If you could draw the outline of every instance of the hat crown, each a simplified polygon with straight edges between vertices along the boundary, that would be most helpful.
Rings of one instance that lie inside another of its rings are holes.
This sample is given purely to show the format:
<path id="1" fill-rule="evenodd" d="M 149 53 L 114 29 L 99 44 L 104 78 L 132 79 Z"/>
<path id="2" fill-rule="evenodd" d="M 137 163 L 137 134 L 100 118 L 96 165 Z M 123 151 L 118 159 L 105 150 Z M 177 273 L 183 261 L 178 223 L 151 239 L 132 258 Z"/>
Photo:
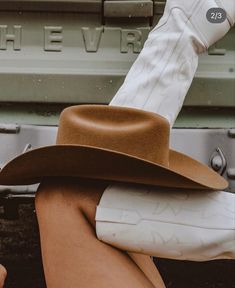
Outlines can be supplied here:
<path id="1" fill-rule="evenodd" d="M 66 109 L 62 112 L 57 137 L 57 144 L 69 144 L 90 146 L 103 149 L 113 150 L 117 152 L 128 154 L 131 156 L 139 158 L 162 165 L 168 166 L 169 162 L 169 133 L 170 127 L 168 121 L 164 118 L 154 113 L 144 111 L 137 109 L 113 106 L 95 105 L 82 105 L 78 106 L 73 106 Z"/>

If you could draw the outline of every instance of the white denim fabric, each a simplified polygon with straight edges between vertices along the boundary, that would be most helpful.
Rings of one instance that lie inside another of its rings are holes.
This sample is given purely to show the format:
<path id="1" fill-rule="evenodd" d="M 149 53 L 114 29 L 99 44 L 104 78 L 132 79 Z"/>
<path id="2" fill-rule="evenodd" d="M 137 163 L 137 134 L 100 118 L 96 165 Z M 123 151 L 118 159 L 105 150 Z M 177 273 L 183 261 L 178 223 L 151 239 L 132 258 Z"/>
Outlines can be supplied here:
<path id="1" fill-rule="evenodd" d="M 235 258 L 235 195 L 227 192 L 184 191 L 170 190 L 159 188 L 154 189 L 137 185 L 119 184 L 121 185 L 111 185 L 105 190 L 97 208 L 96 217 L 96 232 L 99 239 L 121 249 L 165 258 L 201 261 L 228 258 Z M 158 113 L 167 119 L 172 127 L 177 116 L 183 104 L 186 95 L 196 71 L 198 63 L 198 54 L 206 51 L 208 47 L 225 35 L 234 22 L 235 14 L 235 0 L 233 5 L 230 0 L 168 0 L 166 6 L 164 14 L 156 27 L 151 31 L 142 51 L 127 75 L 123 84 L 109 105 L 130 107 Z M 223 7 L 229 14 L 228 20 L 220 24 L 210 24 L 206 18 L 206 12 L 212 7 Z"/>

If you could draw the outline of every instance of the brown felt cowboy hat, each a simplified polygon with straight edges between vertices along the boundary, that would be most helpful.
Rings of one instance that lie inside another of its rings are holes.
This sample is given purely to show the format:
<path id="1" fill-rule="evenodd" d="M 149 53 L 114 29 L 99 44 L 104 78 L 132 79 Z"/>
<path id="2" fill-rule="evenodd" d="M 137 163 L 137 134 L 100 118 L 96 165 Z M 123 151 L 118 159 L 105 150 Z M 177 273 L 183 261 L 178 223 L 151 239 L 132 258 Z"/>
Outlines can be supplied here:
<path id="1" fill-rule="evenodd" d="M 208 189 L 223 189 L 227 187 L 227 182 L 210 168 L 183 154 L 169 149 L 169 133 L 170 129 L 168 121 L 157 114 L 136 109 L 101 105 L 83 105 L 67 108 L 61 113 L 56 145 L 31 150 L 20 155 L 5 165 L 0 172 L 0 185 L 19 185 L 39 183 L 44 177 L 57 177 L 67 176 L 109 180 L 172 187 Z"/>

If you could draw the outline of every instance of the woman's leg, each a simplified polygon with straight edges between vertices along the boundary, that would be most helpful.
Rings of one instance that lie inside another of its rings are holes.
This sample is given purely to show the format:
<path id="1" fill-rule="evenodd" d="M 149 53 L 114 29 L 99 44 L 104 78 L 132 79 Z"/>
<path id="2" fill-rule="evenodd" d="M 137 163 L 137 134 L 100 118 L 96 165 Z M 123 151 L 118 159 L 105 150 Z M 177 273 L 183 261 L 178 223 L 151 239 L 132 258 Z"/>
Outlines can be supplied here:
<path id="1" fill-rule="evenodd" d="M 107 288 L 105 287 L 116 288 L 144 288 L 165 287 L 158 272 L 153 263 L 148 256 L 133 254 L 128 255 L 126 252 L 119 250 L 100 241 L 96 238 L 95 227 L 95 215 L 96 207 L 106 186 L 106 183 L 87 180 L 75 180 L 71 178 L 62 181 L 58 179 L 51 180 L 46 182 L 41 185 L 37 193 L 36 200 L 36 210 L 39 224 L 43 262 L 46 280 L 48 288 L 72 287 Z"/>
<path id="2" fill-rule="evenodd" d="M 130 256 L 135 263 L 135 264 L 139 266 L 139 267 L 154 285 L 154 287 L 165 287 L 165 286 L 161 277 L 155 265 L 149 256 L 142 254 L 140 254 L 128 252 L 129 258 Z"/>
<path id="3" fill-rule="evenodd" d="M 5 267 L 0 264 L 0 288 L 3 288 L 4 287 L 4 283 L 7 275 L 7 271 L 6 271 Z"/>

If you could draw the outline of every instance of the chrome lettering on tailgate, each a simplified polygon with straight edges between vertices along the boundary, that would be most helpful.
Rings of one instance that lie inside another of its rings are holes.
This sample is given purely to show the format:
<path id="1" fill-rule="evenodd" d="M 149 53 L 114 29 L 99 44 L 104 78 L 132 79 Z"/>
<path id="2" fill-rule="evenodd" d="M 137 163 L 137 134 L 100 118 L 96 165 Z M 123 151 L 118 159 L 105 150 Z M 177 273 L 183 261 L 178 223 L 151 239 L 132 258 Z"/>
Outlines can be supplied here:
<path id="1" fill-rule="evenodd" d="M 103 26 L 99 27 L 97 27 L 93 29 L 92 29 L 89 27 L 82 27 L 81 29 L 83 36 L 84 44 L 87 52 L 97 52 L 103 31 L 104 31 Z"/>
<path id="2" fill-rule="evenodd" d="M 83 37 L 84 47 L 87 52 L 98 52 L 99 46 L 102 36 L 105 31 L 109 32 L 115 30 L 120 32 L 120 53 L 128 53 L 131 46 L 134 53 L 139 53 L 141 50 L 149 32 L 150 28 L 146 27 L 133 29 L 125 29 L 118 27 L 107 27 L 101 26 L 93 28 L 89 27 L 81 27 L 80 31 L 81 31 Z M 22 42 L 21 44 L 22 38 L 23 30 L 21 25 L 13 25 L 13 28 L 6 25 L 0 25 L 0 50 L 8 50 L 8 42 L 13 42 L 13 50 L 21 50 Z M 42 34 L 44 32 L 44 51 L 57 52 L 61 52 L 63 48 L 63 26 L 44 26 L 42 29 Z"/>
<path id="3" fill-rule="evenodd" d="M 12 41 L 14 43 L 13 45 L 13 49 L 16 50 L 21 50 L 21 33 L 22 29 L 21 25 L 14 25 L 13 28 L 13 33 L 9 33 L 7 25 L 0 25 L 0 50 L 6 50 L 7 48 L 7 43 L 8 41 Z"/>
<path id="4" fill-rule="evenodd" d="M 63 27 L 61 26 L 45 26 L 44 29 L 44 50 L 47 51 L 55 51 L 59 52 L 62 51 L 62 47 L 61 42 L 62 44 L 63 39 L 62 32 Z M 58 44 L 59 42 L 60 44 Z"/>

